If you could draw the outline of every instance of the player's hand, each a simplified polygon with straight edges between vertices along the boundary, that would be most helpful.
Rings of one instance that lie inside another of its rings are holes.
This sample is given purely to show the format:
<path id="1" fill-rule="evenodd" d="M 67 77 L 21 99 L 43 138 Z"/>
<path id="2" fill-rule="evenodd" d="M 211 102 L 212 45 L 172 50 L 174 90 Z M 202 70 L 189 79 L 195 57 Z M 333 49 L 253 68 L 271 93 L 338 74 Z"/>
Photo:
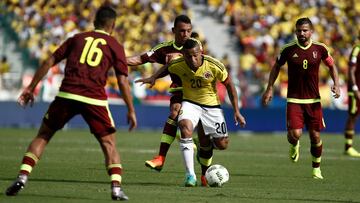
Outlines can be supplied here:
<path id="1" fill-rule="evenodd" d="M 148 78 L 143 78 L 135 80 L 135 83 L 142 83 L 141 85 L 147 84 L 151 85 L 148 87 L 152 88 L 155 84 L 156 79 L 154 77 L 150 77 Z"/>
<path id="2" fill-rule="evenodd" d="M 331 87 L 331 91 L 333 92 L 333 97 L 335 98 L 339 98 L 340 96 L 340 89 L 338 85 L 335 85 Z"/>
<path id="3" fill-rule="evenodd" d="M 137 127 L 137 120 L 135 112 L 128 112 L 127 117 L 127 122 L 129 125 L 129 131 L 131 131 Z"/>
<path id="4" fill-rule="evenodd" d="M 272 88 L 268 89 L 270 88 L 266 89 L 266 90 L 262 96 L 262 103 L 265 107 L 266 106 L 271 102 L 272 98 L 272 93 L 273 95 L 272 90 Z"/>
<path id="5" fill-rule="evenodd" d="M 29 103 L 32 108 L 34 101 L 34 95 L 33 91 L 32 91 L 27 88 L 25 88 L 19 97 L 17 101 L 20 106 L 24 108 L 25 108 Z"/>
<path id="6" fill-rule="evenodd" d="M 236 126 L 240 124 L 241 127 L 244 128 L 246 124 L 245 118 L 238 112 L 237 111 L 234 115 L 235 124 Z"/>

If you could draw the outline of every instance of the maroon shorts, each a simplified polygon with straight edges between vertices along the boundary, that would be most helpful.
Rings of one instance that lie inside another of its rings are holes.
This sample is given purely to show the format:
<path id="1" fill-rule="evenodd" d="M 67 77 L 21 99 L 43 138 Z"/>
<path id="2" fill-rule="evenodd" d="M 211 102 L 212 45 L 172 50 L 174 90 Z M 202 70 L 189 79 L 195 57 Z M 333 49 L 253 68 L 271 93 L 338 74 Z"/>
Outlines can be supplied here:
<path id="1" fill-rule="evenodd" d="M 102 136 L 110 134 L 115 132 L 116 130 L 114 126 L 110 111 L 107 106 L 100 106 L 88 104 L 74 100 L 57 97 L 50 105 L 48 110 L 43 119 L 43 122 L 50 128 L 54 130 L 58 130 L 62 128 L 68 121 L 76 115 L 80 114 L 84 119 L 88 125 L 90 129 L 92 134 L 96 136 Z"/>
<path id="2" fill-rule="evenodd" d="M 356 100 L 355 96 L 353 95 L 349 95 L 348 100 L 348 113 L 352 115 L 359 116 L 360 112 L 359 110 L 360 108 L 360 102 Z"/>
<path id="3" fill-rule="evenodd" d="M 287 121 L 287 128 L 288 130 L 293 129 L 303 129 L 305 125 L 308 130 L 311 129 L 318 131 L 319 131 L 325 128 L 325 124 L 323 118 L 321 103 L 317 102 L 318 103 L 306 104 L 287 103 L 286 115 Z"/>

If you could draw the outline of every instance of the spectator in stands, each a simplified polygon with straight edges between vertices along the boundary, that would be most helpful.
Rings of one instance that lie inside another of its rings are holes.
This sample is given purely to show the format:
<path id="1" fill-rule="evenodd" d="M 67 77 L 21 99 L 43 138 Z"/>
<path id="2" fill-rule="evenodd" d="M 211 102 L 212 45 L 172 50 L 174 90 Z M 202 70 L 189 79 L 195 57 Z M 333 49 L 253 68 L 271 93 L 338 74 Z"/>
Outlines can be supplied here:
<path id="1" fill-rule="evenodd" d="M 6 56 L 4 54 L 1 59 L 0 66 L 0 75 L 4 75 L 2 74 L 9 72 L 10 70 L 10 64 L 9 64 Z"/>
<path id="2" fill-rule="evenodd" d="M 9 64 L 6 56 L 4 55 L 3 55 L 0 62 L 0 89 L 3 88 L 3 80 L 4 74 L 9 72 L 10 70 L 10 64 Z"/>

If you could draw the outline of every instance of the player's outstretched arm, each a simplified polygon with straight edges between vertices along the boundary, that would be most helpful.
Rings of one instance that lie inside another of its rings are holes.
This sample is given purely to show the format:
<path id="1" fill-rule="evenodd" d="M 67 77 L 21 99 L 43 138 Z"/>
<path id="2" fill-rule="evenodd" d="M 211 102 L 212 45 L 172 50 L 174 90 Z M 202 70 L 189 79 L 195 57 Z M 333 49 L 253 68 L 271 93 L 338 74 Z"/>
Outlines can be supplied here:
<path id="1" fill-rule="evenodd" d="M 245 118 L 241 115 L 240 110 L 238 103 L 238 95 L 234 85 L 232 81 L 231 76 L 228 76 L 228 77 L 223 83 L 226 87 L 228 95 L 232 105 L 233 106 L 234 114 L 235 125 L 239 125 L 239 123 L 241 127 L 245 127 L 246 123 Z"/>
<path id="2" fill-rule="evenodd" d="M 131 56 L 126 58 L 127 64 L 129 66 L 133 66 L 145 64 L 144 63 L 142 60 L 140 55 L 135 55 L 137 56 Z"/>
<path id="3" fill-rule="evenodd" d="M 55 64 L 55 59 L 52 55 L 51 57 L 44 61 L 42 64 L 37 70 L 29 85 L 24 89 L 17 100 L 18 104 L 24 108 L 29 104 L 32 106 L 34 101 L 34 91 L 37 85 L 47 73 L 51 67 Z"/>
<path id="4" fill-rule="evenodd" d="M 165 76 L 169 74 L 168 69 L 168 64 L 167 64 L 163 66 L 158 70 L 151 76 L 147 78 L 143 78 L 136 80 L 135 79 L 135 83 L 149 84 L 151 89 L 155 83 L 157 79 Z"/>
<path id="5" fill-rule="evenodd" d="M 127 117 L 127 121 L 129 125 L 129 132 L 137 127 L 137 120 L 133 103 L 132 95 L 131 94 L 129 82 L 127 76 L 123 75 L 117 75 L 117 77 L 118 85 L 120 89 L 123 96 L 123 99 L 128 109 Z"/>
<path id="6" fill-rule="evenodd" d="M 266 106 L 271 102 L 273 94 L 273 86 L 279 74 L 281 66 L 277 63 L 275 63 L 271 70 L 269 77 L 268 84 L 266 89 L 262 96 L 262 103 L 265 107 Z"/>

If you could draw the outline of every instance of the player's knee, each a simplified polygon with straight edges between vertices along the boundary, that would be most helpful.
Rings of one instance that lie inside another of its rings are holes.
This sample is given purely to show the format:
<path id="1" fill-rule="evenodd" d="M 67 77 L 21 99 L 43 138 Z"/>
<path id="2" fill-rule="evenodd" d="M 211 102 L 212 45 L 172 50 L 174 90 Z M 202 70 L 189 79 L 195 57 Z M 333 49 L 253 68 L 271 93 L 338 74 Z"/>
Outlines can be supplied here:
<path id="1" fill-rule="evenodd" d="M 219 150 L 223 150 L 227 149 L 229 141 L 227 137 L 225 138 L 220 138 L 214 139 L 214 143 L 215 147 Z"/>
<path id="2" fill-rule="evenodd" d="M 178 115 L 181 108 L 181 104 L 175 103 L 171 105 L 170 110 L 170 117 L 173 119 L 177 118 Z"/>
<path id="3" fill-rule="evenodd" d="M 45 124 L 43 123 L 40 128 L 38 132 L 38 133 L 37 137 L 47 141 L 48 142 L 50 141 L 54 134 L 55 134 L 56 130 L 54 130 L 50 128 Z"/>
<path id="4" fill-rule="evenodd" d="M 106 136 L 103 136 L 99 138 L 99 141 L 102 146 L 103 147 L 109 150 L 117 148 L 115 147 L 116 143 L 115 145 L 115 139 L 110 135 Z"/>
<path id="5" fill-rule="evenodd" d="M 192 131 L 191 126 L 190 126 L 187 124 L 183 122 L 181 122 L 180 121 L 179 126 L 181 132 L 181 136 L 182 138 L 191 137 L 192 135 Z"/>
<path id="6" fill-rule="evenodd" d="M 174 109 L 170 111 L 170 118 L 174 120 L 176 120 L 177 117 L 179 113 L 179 111 L 175 109 Z"/>

